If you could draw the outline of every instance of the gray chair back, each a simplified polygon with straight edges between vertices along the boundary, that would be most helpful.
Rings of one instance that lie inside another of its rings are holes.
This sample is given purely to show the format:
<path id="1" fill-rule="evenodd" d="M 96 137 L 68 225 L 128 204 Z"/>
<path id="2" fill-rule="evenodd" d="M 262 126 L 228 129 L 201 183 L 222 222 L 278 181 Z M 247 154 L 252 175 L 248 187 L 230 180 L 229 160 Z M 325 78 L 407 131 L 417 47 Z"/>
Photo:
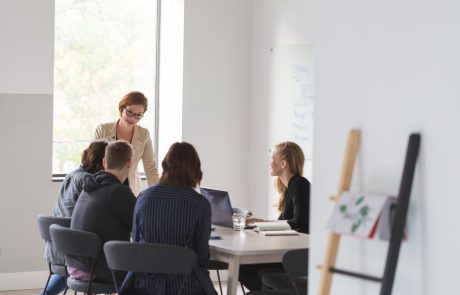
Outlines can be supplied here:
<path id="1" fill-rule="evenodd" d="M 47 250 L 51 253 L 48 255 L 52 255 L 54 246 L 52 244 L 50 232 L 49 228 L 51 224 L 56 224 L 60 225 L 64 227 L 70 227 L 71 218 L 63 217 L 58 217 L 42 215 L 38 215 L 37 220 L 39 228 L 40 237 L 47 243 Z M 47 257 L 49 270 L 49 275 L 44 288 L 43 293 L 47 289 L 50 279 L 53 274 L 57 274 L 61 276 L 65 276 L 66 272 L 65 267 L 61 261 L 54 261 L 54 258 Z"/>
<path id="2" fill-rule="evenodd" d="M 144 243 L 120 241 L 109 241 L 104 244 L 104 251 L 109 268 L 113 271 L 128 271 L 149 273 L 156 274 L 172 274 L 184 276 L 179 293 L 182 289 L 183 284 L 186 278 L 191 274 L 197 259 L 195 252 L 188 248 L 164 244 Z M 116 283 L 117 292 L 119 289 Z"/>
<path id="3" fill-rule="evenodd" d="M 67 228 L 56 225 L 50 225 L 50 232 L 52 241 L 57 250 L 65 254 L 66 266 L 74 266 L 69 262 L 69 258 L 81 257 L 90 259 L 91 263 L 90 277 L 94 278 L 95 267 L 96 261 L 102 251 L 102 247 L 100 238 L 97 234 L 85 231 Z M 115 287 L 113 283 L 107 283 L 93 282 L 93 280 L 85 281 L 76 280 L 72 278 L 68 278 L 67 285 L 69 288 L 79 292 L 84 292 L 88 294 L 108 293 L 112 293 L 115 291 Z"/>
<path id="4" fill-rule="evenodd" d="M 308 249 L 299 249 L 297 250 L 293 250 L 286 252 L 283 256 L 283 267 L 285 271 L 288 275 L 292 277 L 307 276 L 308 274 Z"/>
<path id="5" fill-rule="evenodd" d="M 85 231 L 67 228 L 61 226 L 55 225 L 50 225 L 50 232 L 52 239 L 53 243 L 58 251 L 63 252 L 66 256 L 68 255 L 81 256 L 90 258 L 94 260 L 97 259 L 102 248 L 101 241 L 97 234 Z"/>
<path id="6" fill-rule="evenodd" d="M 299 249 L 286 252 L 283 257 L 283 267 L 286 273 L 290 279 L 296 295 L 300 295 L 301 293 L 308 292 L 308 249 Z M 301 290 L 298 285 L 302 284 L 306 286 L 306 290 Z"/>
<path id="7" fill-rule="evenodd" d="M 55 224 L 61 225 L 61 226 L 69 228 L 70 226 L 71 218 L 63 217 L 58 217 L 42 215 L 38 215 L 37 218 L 39 228 L 40 236 L 43 240 L 47 241 L 51 241 L 51 237 L 49 229 L 50 225 Z"/>

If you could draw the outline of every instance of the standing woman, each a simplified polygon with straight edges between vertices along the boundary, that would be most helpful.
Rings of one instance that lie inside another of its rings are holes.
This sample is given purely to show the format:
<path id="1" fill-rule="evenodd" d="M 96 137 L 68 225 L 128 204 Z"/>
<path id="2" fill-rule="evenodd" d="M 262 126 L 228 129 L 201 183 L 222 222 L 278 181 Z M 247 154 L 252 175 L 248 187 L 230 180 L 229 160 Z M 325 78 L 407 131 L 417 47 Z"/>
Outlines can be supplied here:
<path id="1" fill-rule="evenodd" d="M 143 164 L 148 184 L 150 186 L 158 182 L 158 176 L 157 165 L 155 160 L 151 138 L 148 130 L 138 125 L 138 123 L 142 118 L 147 110 L 148 104 L 147 98 L 140 92 L 130 92 L 123 97 L 119 103 L 120 118 L 115 122 L 102 124 L 97 127 L 95 134 L 95 139 L 101 139 L 109 142 L 122 139 L 132 144 L 133 152 L 132 165 L 130 169 L 127 181 L 134 195 L 138 196 L 140 192 L 140 183 L 137 166 L 140 160 L 142 159 Z"/>

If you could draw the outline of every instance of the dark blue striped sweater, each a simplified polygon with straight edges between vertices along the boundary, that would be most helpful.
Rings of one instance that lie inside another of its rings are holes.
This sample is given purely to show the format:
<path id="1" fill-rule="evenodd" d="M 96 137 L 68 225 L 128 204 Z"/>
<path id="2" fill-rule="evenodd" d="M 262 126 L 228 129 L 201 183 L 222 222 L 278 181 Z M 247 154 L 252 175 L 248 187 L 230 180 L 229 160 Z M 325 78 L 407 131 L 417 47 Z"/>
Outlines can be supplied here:
<path id="1" fill-rule="evenodd" d="M 186 282 L 181 294 L 217 294 L 211 282 L 207 268 L 209 257 L 209 240 L 211 228 L 211 211 L 209 202 L 192 188 L 180 188 L 157 185 L 147 189 L 141 193 L 137 201 L 134 212 L 132 235 L 134 241 L 167 244 L 187 247 L 194 250 L 198 258 L 198 264 L 190 278 Z M 129 273 L 123 284 L 121 293 L 133 291 L 146 294 L 177 294 L 181 281 L 180 277 L 169 275 L 156 275 L 137 273 Z"/>

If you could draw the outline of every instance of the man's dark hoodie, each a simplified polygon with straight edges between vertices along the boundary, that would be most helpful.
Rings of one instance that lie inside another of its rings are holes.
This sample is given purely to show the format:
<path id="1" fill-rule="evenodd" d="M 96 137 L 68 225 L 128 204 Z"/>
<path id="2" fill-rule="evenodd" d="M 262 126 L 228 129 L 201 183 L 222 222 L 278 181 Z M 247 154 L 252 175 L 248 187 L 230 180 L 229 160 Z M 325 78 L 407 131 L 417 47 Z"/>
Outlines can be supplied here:
<path id="1" fill-rule="evenodd" d="M 114 175 L 102 170 L 93 175 L 88 175 L 85 179 L 83 190 L 79 197 L 74 210 L 71 222 L 71 228 L 95 233 L 99 235 L 103 244 L 108 241 L 114 240 L 129 241 L 131 232 L 133 215 L 136 199 L 129 187 L 121 183 Z M 96 264 L 95 274 L 97 278 L 108 280 L 112 280 L 103 251 Z M 75 265 L 81 270 L 90 273 L 89 266 L 76 263 Z"/>

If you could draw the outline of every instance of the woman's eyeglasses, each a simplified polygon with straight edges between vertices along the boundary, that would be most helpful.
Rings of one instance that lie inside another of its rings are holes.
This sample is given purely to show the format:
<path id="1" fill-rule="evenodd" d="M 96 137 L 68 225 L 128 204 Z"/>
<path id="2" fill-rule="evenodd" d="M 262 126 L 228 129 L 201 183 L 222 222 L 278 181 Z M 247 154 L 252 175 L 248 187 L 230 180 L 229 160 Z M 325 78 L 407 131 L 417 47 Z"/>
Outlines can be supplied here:
<path id="1" fill-rule="evenodd" d="M 138 120 L 142 119 L 144 115 L 143 113 L 136 113 L 132 111 L 126 107 L 124 107 L 127 116 L 130 117 L 134 118 Z"/>

